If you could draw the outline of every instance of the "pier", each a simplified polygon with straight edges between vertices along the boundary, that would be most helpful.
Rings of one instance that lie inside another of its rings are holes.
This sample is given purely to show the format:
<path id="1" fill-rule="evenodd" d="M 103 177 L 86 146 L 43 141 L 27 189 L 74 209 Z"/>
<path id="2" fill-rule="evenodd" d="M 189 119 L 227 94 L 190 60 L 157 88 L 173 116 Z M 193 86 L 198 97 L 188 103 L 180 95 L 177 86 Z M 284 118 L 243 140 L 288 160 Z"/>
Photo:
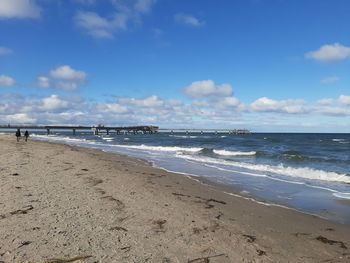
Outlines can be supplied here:
<path id="1" fill-rule="evenodd" d="M 207 129 L 203 129 L 193 128 L 195 129 L 187 128 L 174 129 L 168 128 L 159 128 L 158 132 L 177 133 L 183 133 L 187 134 L 198 133 L 202 134 L 207 133 L 212 133 L 217 134 L 221 133 L 224 134 L 241 135 L 245 135 L 252 134 L 250 133 L 252 132 L 247 129 L 217 129 L 213 128 L 211 129 L 205 128 Z"/>
<path id="2" fill-rule="evenodd" d="M 33 130 L 38 131 L 42 130 L 49 134 L 54 131 L 64 131 L 71 130 L 74 136 L 77 131 L 91 131 L 94 135 L 115 133 L 119 135 L 122 134 L 154 134 L 159 132 L 166 133 L 183 133 L 187 134 L 198 133 L 202 134 L 206 133 L 240 135 L 248 135 L 252 133 L 246 129 L 214 129 L 182 128 L 177 129 L 165 128 L 160 128 L 157 126 L 148 125 L 142 126 L 119 126 L 121 127 L 99 125 L 95 126 L 85 126 L 45 125 L 0 125 L 0 130 L 6 130 L 13 131 L 17 129 L 26 130 Z"/>
<path id="3" fill-rule="evenodd" d="M 0 125 L 0 129 L 14 130 L 18 129 L 25 130 L 45 130 L 48 135 L 54 130 L 71 130 L 74 136 L 77 130 L 84 131 L 92 131 L 95 136 L 101 133 L 104 133 L 108 135 L 112 132 L 114 132 L 117 134 L 131 134 L 129 133 L 136 134 L 140 133 L 147 134 L 153 134 L 158 132 L 159 127 L 150 125 L 148 126 L 127 126 L 123 127 L 103 126 L 98 125 L 96 126 L 79 126 L 49 125 Z"/>

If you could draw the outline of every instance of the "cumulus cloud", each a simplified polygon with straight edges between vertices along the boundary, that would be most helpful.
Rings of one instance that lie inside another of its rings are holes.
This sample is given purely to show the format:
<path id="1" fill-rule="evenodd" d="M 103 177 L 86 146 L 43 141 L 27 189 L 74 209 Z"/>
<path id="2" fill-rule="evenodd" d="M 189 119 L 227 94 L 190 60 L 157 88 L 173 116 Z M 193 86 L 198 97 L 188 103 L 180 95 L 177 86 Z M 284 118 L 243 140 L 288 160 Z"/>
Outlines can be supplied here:
<path id="1" fill-rule="evenodd" d="M 52 111 L 66 109 L 69 105 L 68 101 L 62 99 L 58 96 L 56 95 L 52 95 L 49 97 L 45 97 L 47 98 L 42 99 L 41 105 L 39 107 L 40 110 L 47 111 Z"/>
<path id="2" fill-rule="evenodd" d="M 321 108 L 315 109 L 315 112 L 324 115 L 332 116 L 336 117 L 341 116 L 350 116 L 350 110 L 339 107 L 323 107 L 325 108 Z"/>
<path id="3" fill-rule="evenodd" d="M 22 18 L 39 18 L 40 16 L 41 10 L 39 6 L 37 5 L 35 0 L 1 0 L 0 9 L 0 19 Z"/>
<path id="4" fill-rule="evenodd" d="M 50 81 L 49 77 L 43 76 L 39 76 L 37 79 L 37 85 L 42 88 L 49 88 L 50 86 Z"/>
<path id="5" fill-rule="evenodd" d="M 159 107 L 164 105 L 164 101 L 162 100 L 157 96 L 153 95 L 154 96 L 147 97 L 143 99 L 127 98 L 122 98 L 118 101 L 122 104 L 127 105 L 133 105 L 139 107 Z"/>
<path id="6" fill-rule="evenodd" d="M 332 105 L 334 103 L 334 99 L 328 98 L 323 99 L 319 100 L 318 99 L 317 104 L 325 106 L 328 105 Z"/>
<path id="7" fill-rule="evenodd" d="M 340 95 L 339 100 L 340 103 L 344 105 L 350 105 L 350 96 L 342 95 Z"/>
<path id="8" fill-rule="evenodd" d="M 320 83 L 323 84 L 327 85 L 328 84 L 333 84 L 339 81 L 340 79 L 339 77 L 335 76 L 330 76 L 332 77 L 327 77 L 321 80 Z"/>
<path id="9" fill-rule="evenodd" d="M 318 50 L 309 52 L 305 54 L 306 59 L 311 59 L 322 62 L 335 62 L 343 60 L 350 58 L 350 47 L 347 47 L 338 43 L 333 43 L 335 44 L 329 44 L 321 46 Z"/>
<path id="10" fill-rule="evenodd" d="M 128 17 L 124 14 L 116 13 L 111 19 L 105 18 L 94 12 L 85 12 L 81 11 L 76 14 L 75 19 L 76 24 L 80 27 L 86 30 L 87 34 L 95 38 L 113 38 L 115 33 L 127 29 L 127 25 Z"/>
<path id="11" fill-rule="evenodd" d="M 224 97 L 223 104 L 224 106 L 231 107 L 238 107 L 241 103 L 237 98 L 233 97 L 226 97 L 225 99 Z"/>
<path id="12" fill-rule="evenodd" d="M 129 112 L 129 109 L 125 106 L 121 105 L 118 103 L 107 103 L 103 104 L 101 103 L 96 106 L 97 112 L 108 113 L 124 114 Z"/>
<path id="13" fill-rule="evenodd" d="M 258 127 L 263 126 L 271 128 L 280 125 L 290 125 L 294 127 L 301 125 L 299 119 L 304 117 L 304 123 L 308 123 L 306 117 L 314 115 L 318 115 L 335 118 L 339 117 L 350 116 L 350 107 L 342 104 L 326 105 L 308 103 L 300 100 L 274 100 L 262 97 L 249 106 L 249 110 L 242 111 L 240 102 L 231 96 L 218 98 L 220 100 L 196 101 L 188 104 L 177 100 L 166 100 L 154 95 L 143 98 L 120 97 L 108 102 L 102 102 L 86 101 L 80 97 L 51 95 L 44 97 L 25 96 L 13 94 L 0 94 L 0 119 L 5 122 L 16 123 L 59 124 L 75 124 L 94 125 L 99 122 L 108 125 L 133 125 L 140 124 L 159 125 L 164 128 L 189 127 L 204 125 L 208 127 L 244 127 L 248 122 Z M 257 120 L 257 112 L 270 112 L 269 115 L 260 114 Z M 302 116 L 293 117 L 297 113 L 306 113 Z M 346 101 L 348 96 L 343 95 L 342 99 Z"/>
<path id="14" fill-rule="evenodd" d="M 85 72 L 77 70 L 75 70 L 69 66 L 68 65 L 64 65 L 64 66 L 57 67 L 56 69 L 50 71 L 50 76 L 55 79 L 66 80 L 81 81 L 85 81 L 86 77 L 87 76 Z"/>
<path id="15" fill-rule="evenodd" d="M 10 87 L 15 85 L 16 83 L 16 81 L 12 78 L 8 76 L 4 75 L 0 75 L 0 87 Z"/>
<path id="16" fill-rule="evenodd" d="M 42 75 L 37 77 L 37 85 L 42 88 L 52 88 L 61 89 L 67 91 L 74 91 L 78 89 L 86 83 L 87 79 L 87 75 L 84 71 L 76 70 L 68 65 L 64 65 L 56 68 L 52 70 L 46 75 Z"/>
<path id="17" fill-rule="evenodd" d="M 141 13 L 146 13 L 150 12 L 150 11 L 157 0 L 137 0 L 134 4 L 135 11 Z"/>
<path id="18" fill-rule="evenodd" d="M 29 116 L 29 114 L 25 113 L 15 113 L 17 114 L 1 115 L 0 115 L 2 120 L 6 123 L 17 124 L 35 124 L 37 121 L 38 120 L 34 118 Z"/>
<path id="19" fill-rule="evenodd" d="M 181 13 L 177 13 L 174 17 L 175 21 L 180 24 L 193 27 L 200 27 L 204 25 L 205 23 L 204 21 L 200 21 L 199 19 L 192 15 L 188 14 Z"/>
<path id="20" fill-rule="evenodd" d="M 305 113 L 309 112 L 309 111 L 305 105 L 305 101 L 301 100 L 279 100 L 281 101 L 271 99 L 266 97 L 263 97 L 258 99 L 251 104 L 251 108 L 253 111 L 260 112 L 278 112 L 283 113 L 298 114 Z"/>
<path id="21" fill-rule="evenodd" d="M 78 11 L 74 18 L 76 25 L 86 31 L 88 35 L 94 38 L 101 39 L 105 39 L 112 38 L 118 33 L 122 31 L 126 31 L 132 23 L 136 24 L 140 24 L 142 15 L 149 13 L 156 2 L 156 0 L 133 0 L 127 1 L 115 0 L 111 0 L 115 10 L 111 14 L 107 16 L 101 15 L 95 12 L 85 11 Z"/>
<path id="22" fill-rule="evenodd" d="M 11 49 L 1 46 L 0 47 L 0 56 L 8 55 L 12 53 L 13 51 Z"/>
<path id="23" fill-rule="evenodd" d="M 225 97 L 232 96 L 233 92 L 232 86 L 229 84 L 225 84 L 217 85 L 211 80 L 204 80 L 200 81 L 196 81 L 184 89 L 185 94 L 188 96 L 192 98 L 198 98 L 217 97 Z"/>

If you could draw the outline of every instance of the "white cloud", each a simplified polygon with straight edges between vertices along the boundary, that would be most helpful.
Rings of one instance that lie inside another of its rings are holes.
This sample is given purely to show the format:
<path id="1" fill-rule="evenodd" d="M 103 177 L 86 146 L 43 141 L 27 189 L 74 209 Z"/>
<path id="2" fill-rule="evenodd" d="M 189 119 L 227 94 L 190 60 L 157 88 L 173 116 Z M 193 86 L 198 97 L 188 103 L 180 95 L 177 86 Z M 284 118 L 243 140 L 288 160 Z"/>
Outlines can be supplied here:
<path id="1" fill-rule="evenodd" d="M 13 51 L 11 49 L 4 47 L 0 46 L 0 56 L 11 54 Z"/>
<path id="2" fill-rule="evenodd" d="M 334 99 L 329 98 L 326 98 L 324 99 L 319 100 L 318 99 L 317 104 L 325 106 L 330 105 L 332 105 L 334 103 Z"/>
<path id="3" fill-rule="evenodd" d="M 41 10 L 39 6 L 37 5 L 35 0 L 1 0 L 0 7 L 0 19 L 21 18 L 39 18 L 40 16 Z"/>
<path id="4" fill-rule="evenodd" d="M 111 0 L 115 10 L 110 14 L 106 16 L 101 15 L 95 12 L 81 11 L 76 14 L 74 18 L 76 25 L 86 31 L 88 35 L 98 39 L 105 39 L 112 38 L 119 32 L 128 30 L 131 24 L 141 24 L 141 19 L 142 15 L 150 12 L 153 6 L 156 2 L 156 0 L 135 0 L 125 1 L 115 0 Z"/>
<path id="5" fill-rule="evenodd" d="M 52 95 L 49 97 L 47 97 L 42 100 L 42 104 L 38 107 L 42 110 L 45 111 L 52 111 L 66 109 L 69 105 L 68 101 L 66 101 L 60 98 L 60 97 L 56 95 Z"/>
<path id="6" fill-rule="evenodd" d="M 263 97 L 258 99 L 251 104 L 251 108 L 253 111 L 260 112 L 276 112 L 294 114 L 306 113 L 310 111 L 305 106 L 305 102 L 302 100 L 281 100 L 279 101 L 271 99 L 266 97 Z"/>
<path id="7" fill-rule="evenodd" d="M 330 76 L 332 77 L 327 77 L 321 80 L 320 83 L 323 84 L 327 85 L 328 84 L 333 84 L 339 81 L 340 79 L 339 77 L 335 76 Z"/>
<path id="8" fill-rule="evenodd" d="M 237 98 L 233 97 L 226 97 L 225 99 L 224 97 L 223 105 L 229 107 L 237 107 L 241 105 L 241 103 Z"/>
<path id="9" fill-rule="evenodd" d="M 350 47 L 347 47 L 342 45 L 338 43 L 334 43 L 334 44 L 323 45 L 320 49 L 310 52 L 306 53 L 305 56 L 307 59 L 311 59 L 316 60 L 322 62 L 335 62 L 343 60 L 350 58 Z"/>
<path id="10" fill-rule="evenodd" d="M 124 113 L 128 113 L 129 111 L 127 107 L 119 104 L 120 103 L 107 103 L 105 104 L 98 104 L 97 107 L 96 106 L 98 112 L 113 113 L 121 114 Z"/>
<path id="11" fill-rule="evenodd" d="M 340 103 L 344 105 L 350 105 L 350 96 L 342 95 L 340 95 L 339 100 Z"/>
<path id="12" fill-rule="evenodd" d="M 86 73 L 82 71 L 72 69 L 70 66 L 66 65 L 58 67 L 55 69 L 50 71 L 50 76 L 53 78 L 63 80 L 86 81 Z"/>
<path id="13" fill-rule="evenodd" d="M 33 124 L 37 122 L 37 119 L 34 118 L 29 116 L 29 114 L 25 113 L 15 113 L 17 114 L 2 115 L 4 116 L 0 115 L 2 120 L 6 123 L 17 124 Z"/>
<path id="14" fill-rule="evenodd" d="M 138 12 L 142 13 L 146 13 L 150 12 L 150 11 L 157 0 L 137 0 L 135 4 L 134 5 L 135 10 Z"/>
<path id="15" fill-rule="evenodd" d="M 193 98 L 198 98 L 217 97 L 227 97 L 232 96 L 233 92 L 232 86 L 229 84 L 216 85 L 213 80 L 203 80 L 201 81 L 196 81 L 194 82 L 189 86 L 184 89 L 185 94 L 190 97 Z"/>
<path id="16" fill-rule="evenodd" d="M 162 100 L 157 96 L 153 95 L 154 96 L 150 96 L 143 99 L 127 98 L 123 98 L 119 99 L 119 102 L 122 104 L 127 105 L 131 105 L 139 107 L 159 107 L 164 105 L 164 101 Z"/>
<path id="17" fill-rule="evenodd" d="M 44 76 L 39 76 L 37 79 L 37 83 L 39 87 L 44 88 L 49 88 L 50 86 L 50 79 L 48 77 Z"/>
<path id="18" fill-rule="evenodd" d="M 350 116 L 350 111 L 346 109 L 338 107 L 327 107 L 325 108 L 317 109 L 314 111 L 323 115 L 336 116 L 334 117 L 343 116 Z"/>
<path id="19" fill-rule="evenodd" d="M 76 70 L 68 65 L 64 65 L 56 68 L 52 70 L 46 75 L 42 75 L 37 77 L 37 85 L 42 88 L 52 88 L 61 89 L 67 91 L 74 91 L 78 89 L 86 83 L 87 79 L 87 75 L 84 71 Z"/>
<path id="20" fill-rule="evenodd" d="M 192 15 L 189 14 L 179 13 L 175 15 L 174 18 L 177 23 L 193 27 L 199 27 L 204 25 L 206 23 L 203 21 L 201 21 L 197 18 Z"/>
<path id="21" fill-rule="evenodd" d="M 15 85 L 16 83 L 16 81 L 12 78 L 8 76 L 4 75 L 0 75 L 0 87 L 10 87 Z"/>
<path id="22" fill-rule="evenodd" d="M 127 29 L 127 25 L 128 17 L 124 14 L 116 14 L 110 19 L 105 18 L 94 12 L 81 12 L 76 13 L 75 20 L 76 24 L 80 27 L 86 30 L 89 35 L 95 38 L 113 38 L 114 34 L 119 31 Z"/>

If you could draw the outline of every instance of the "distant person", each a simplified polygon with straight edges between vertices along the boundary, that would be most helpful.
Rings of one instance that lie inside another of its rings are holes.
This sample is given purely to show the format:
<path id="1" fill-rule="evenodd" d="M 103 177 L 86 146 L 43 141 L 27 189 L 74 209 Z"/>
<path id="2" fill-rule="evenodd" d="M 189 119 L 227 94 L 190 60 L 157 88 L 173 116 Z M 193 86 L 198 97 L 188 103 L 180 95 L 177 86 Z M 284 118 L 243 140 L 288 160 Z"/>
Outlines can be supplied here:
<path id="1" fill-rule="evenodd" d="M 26 130 L 24 135 L 25 137 L 25 141 L 27 142 L 29 136 L 29 132 Z"/>
<path id="2" fill-rule="evenodd" d="M 19 142 L 21 135 L 20 129 L 18 128 L 16 132 L 17 142 Z"/>

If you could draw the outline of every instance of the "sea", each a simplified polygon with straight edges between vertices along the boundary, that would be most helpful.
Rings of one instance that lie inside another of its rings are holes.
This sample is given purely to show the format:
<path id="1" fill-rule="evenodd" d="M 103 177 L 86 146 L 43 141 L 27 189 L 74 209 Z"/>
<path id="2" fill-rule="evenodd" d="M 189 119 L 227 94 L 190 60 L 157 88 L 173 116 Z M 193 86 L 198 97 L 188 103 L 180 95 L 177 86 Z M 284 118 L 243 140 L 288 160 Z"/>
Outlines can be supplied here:
<path id="1" fill-rule="evenodd" d="M 79 132 L 74 135 L 70 132 L 55 132 L 49 135 L 37 131 L 30 137 L 38 140 L 50 141 L 97 149 L 107 152 L 122 154 L 146 160 L 152 163 L 156 167 L 169 171 L 183 174 L 209 183 L 223 185 L 227 194 L 237 195 L 270 206 L 281 206 L 345 224 L 350 224 L 350 134 L 273 133 L 254 133 L 246 135 L 235 135 L 223 133 L 170 133 L 160 132 L 156 134 L 128 134 L 118 135 L 114 133 L 110 134 L 93 135 L 91 131 Z"/>

